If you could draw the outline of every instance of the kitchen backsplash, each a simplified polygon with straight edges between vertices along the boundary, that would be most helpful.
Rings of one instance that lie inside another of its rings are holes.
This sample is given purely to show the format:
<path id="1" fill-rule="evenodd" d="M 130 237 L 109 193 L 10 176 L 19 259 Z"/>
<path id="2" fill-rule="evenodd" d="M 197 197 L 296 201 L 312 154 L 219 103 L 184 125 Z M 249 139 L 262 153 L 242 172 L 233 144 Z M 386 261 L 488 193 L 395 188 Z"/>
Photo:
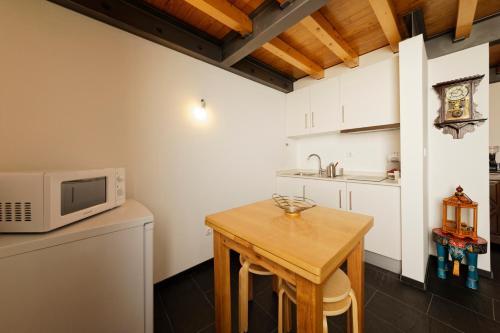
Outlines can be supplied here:
<path id="1" fill-rule="evenodd" d="M 311 136 L 295 139 L 287 139 L 287 168 L 314 169 L 318 167 L 316 159 L 308 161 L 307 156 L 312 153 L 320 155 L 323 165 L 323 169 L 330 162 L 340 161 L 339 166 L 347 171 L 378 173 L 376 172 L 385 172 L 390 164 L 387 157 L 394 152 L 400 153 L 400 130 L 387 131 L 345 134 L 336 133 L 316 136 Z"/>

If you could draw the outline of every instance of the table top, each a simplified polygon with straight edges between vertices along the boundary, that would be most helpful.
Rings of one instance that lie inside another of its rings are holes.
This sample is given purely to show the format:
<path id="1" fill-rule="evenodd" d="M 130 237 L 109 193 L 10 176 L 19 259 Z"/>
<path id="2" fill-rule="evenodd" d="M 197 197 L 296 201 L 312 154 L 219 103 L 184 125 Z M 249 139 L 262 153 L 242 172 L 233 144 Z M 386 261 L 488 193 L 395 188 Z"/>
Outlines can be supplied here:
<path id="1" fill-rule="evenodd" d="M 298 271 L 305 271 L 317 277 L 316 281 L 323 281 L 345 260 L 348 255 L 373 225 L 373 217 L 365 215 L 327 208 L 318 206 L 302 212 L 300 216 L 293 217 L 284 214 L 283 210 L 275 206 L 273 200 L 267 200 L 206 216 L 206 224 L 223 235 L 248 242 L 256 252 L 272 260 L 281 260 L 286 263 L 286 267 L 301 275 Z"/>
<path id="2" fill-rule="evenodd" d="M 444 232 L 441 228 L 433 228 L 432 233 L 433 241 L 438 243 L 442 245 L 450 245 L 468 250 L 469 252 L 482 254 L 487 253 L 487 241 L 483 238 L 479 237 L 475 240 L 468 238 L 460 238 Z"/>

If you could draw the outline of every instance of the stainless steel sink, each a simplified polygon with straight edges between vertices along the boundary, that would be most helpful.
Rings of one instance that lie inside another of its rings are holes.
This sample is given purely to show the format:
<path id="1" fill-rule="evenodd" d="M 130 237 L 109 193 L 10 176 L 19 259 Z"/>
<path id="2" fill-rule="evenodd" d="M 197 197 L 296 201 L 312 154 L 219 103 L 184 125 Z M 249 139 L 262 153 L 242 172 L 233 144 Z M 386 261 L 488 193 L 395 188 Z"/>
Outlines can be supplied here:
<path id="1" fill-rule="evenodd" d="M 312 172 L 296 172 L 298 173 L 294 173 L 293 175 L 298 176 L 311 176 L 309 177 L 316 176 L 320 176 L 319 174 Z"/>

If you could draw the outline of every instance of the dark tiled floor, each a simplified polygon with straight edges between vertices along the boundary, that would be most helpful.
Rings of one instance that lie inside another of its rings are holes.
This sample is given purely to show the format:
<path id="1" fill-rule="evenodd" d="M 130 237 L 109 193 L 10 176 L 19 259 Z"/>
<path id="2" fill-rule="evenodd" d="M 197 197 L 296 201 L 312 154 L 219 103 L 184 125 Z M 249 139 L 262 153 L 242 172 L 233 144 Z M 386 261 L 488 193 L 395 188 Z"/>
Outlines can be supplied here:
<path id="1" fill-rule="evenodd" d="M 365 286 L 365 332 L 500 332 L 500 247 L 493 247 L 491 256 L 493 273 L 496 279 L 492 280 L 485 278 L 480 279 L 479 290 L 475 291 L 465 288 L 464 267 L 461 267 L 462 276 L 458 278 L 450 278 L 444 281 L 436 278 L 435 271 L 435 258 L 431 257 L 427 292 L 407 286 L 399 281 L 400 276 L 366 263 Z M 155 285 L 155 333 L 206 333 L 215 332 L 214 320 L 213 263 L 209 261 L 196 267 Z M 254 276 L 254 300 L 249 305 L 249 332 L 273 333 L 277 331 L 277 297 L 272 292 L 271 277 Z M 239 265 L 237 254 L 232 253 L 231 263 L 233 331 L 237 332 L 237 280 Z M 346 332 L 346 316 L 329 317 L 329 332 Z"/>

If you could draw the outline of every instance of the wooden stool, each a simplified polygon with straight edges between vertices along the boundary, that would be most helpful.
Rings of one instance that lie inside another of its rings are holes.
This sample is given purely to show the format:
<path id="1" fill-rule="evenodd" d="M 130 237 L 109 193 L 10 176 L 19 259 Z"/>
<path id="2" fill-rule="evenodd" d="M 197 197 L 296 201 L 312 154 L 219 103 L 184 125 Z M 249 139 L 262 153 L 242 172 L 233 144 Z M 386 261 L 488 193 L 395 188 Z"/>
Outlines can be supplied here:
<path id="1" fill-rule="evenodd" d="M 336 270 L 323 286 L 323 332 L 328 333 L 327 316 L 335 316 L 343 314 L 351 308 L 352 324 L 353 332 L 358 333 L 357 308 L 357 302 L 348 277 L 341 269 Z M 288 333 L 291 329 L 291 305 L 290 301 L 296 304 L 296 287 L 287 282 L 282 280 L 280 284 L 278 311 L 278 333 L 283 333 L 283 329 Z"/>
<path id="2" fill-rule="evenodd" d="M 250 273 L 258 275 L 267 276 L 274 275 L 273 273 L 258 265 L 252 263 L 246 258 L 240 255 L 240 262 L 242 266 L 239 272 L 239 332 L 243 333 L 248 331 L 248 303 L 253 297 L 252 279 Z"/>

